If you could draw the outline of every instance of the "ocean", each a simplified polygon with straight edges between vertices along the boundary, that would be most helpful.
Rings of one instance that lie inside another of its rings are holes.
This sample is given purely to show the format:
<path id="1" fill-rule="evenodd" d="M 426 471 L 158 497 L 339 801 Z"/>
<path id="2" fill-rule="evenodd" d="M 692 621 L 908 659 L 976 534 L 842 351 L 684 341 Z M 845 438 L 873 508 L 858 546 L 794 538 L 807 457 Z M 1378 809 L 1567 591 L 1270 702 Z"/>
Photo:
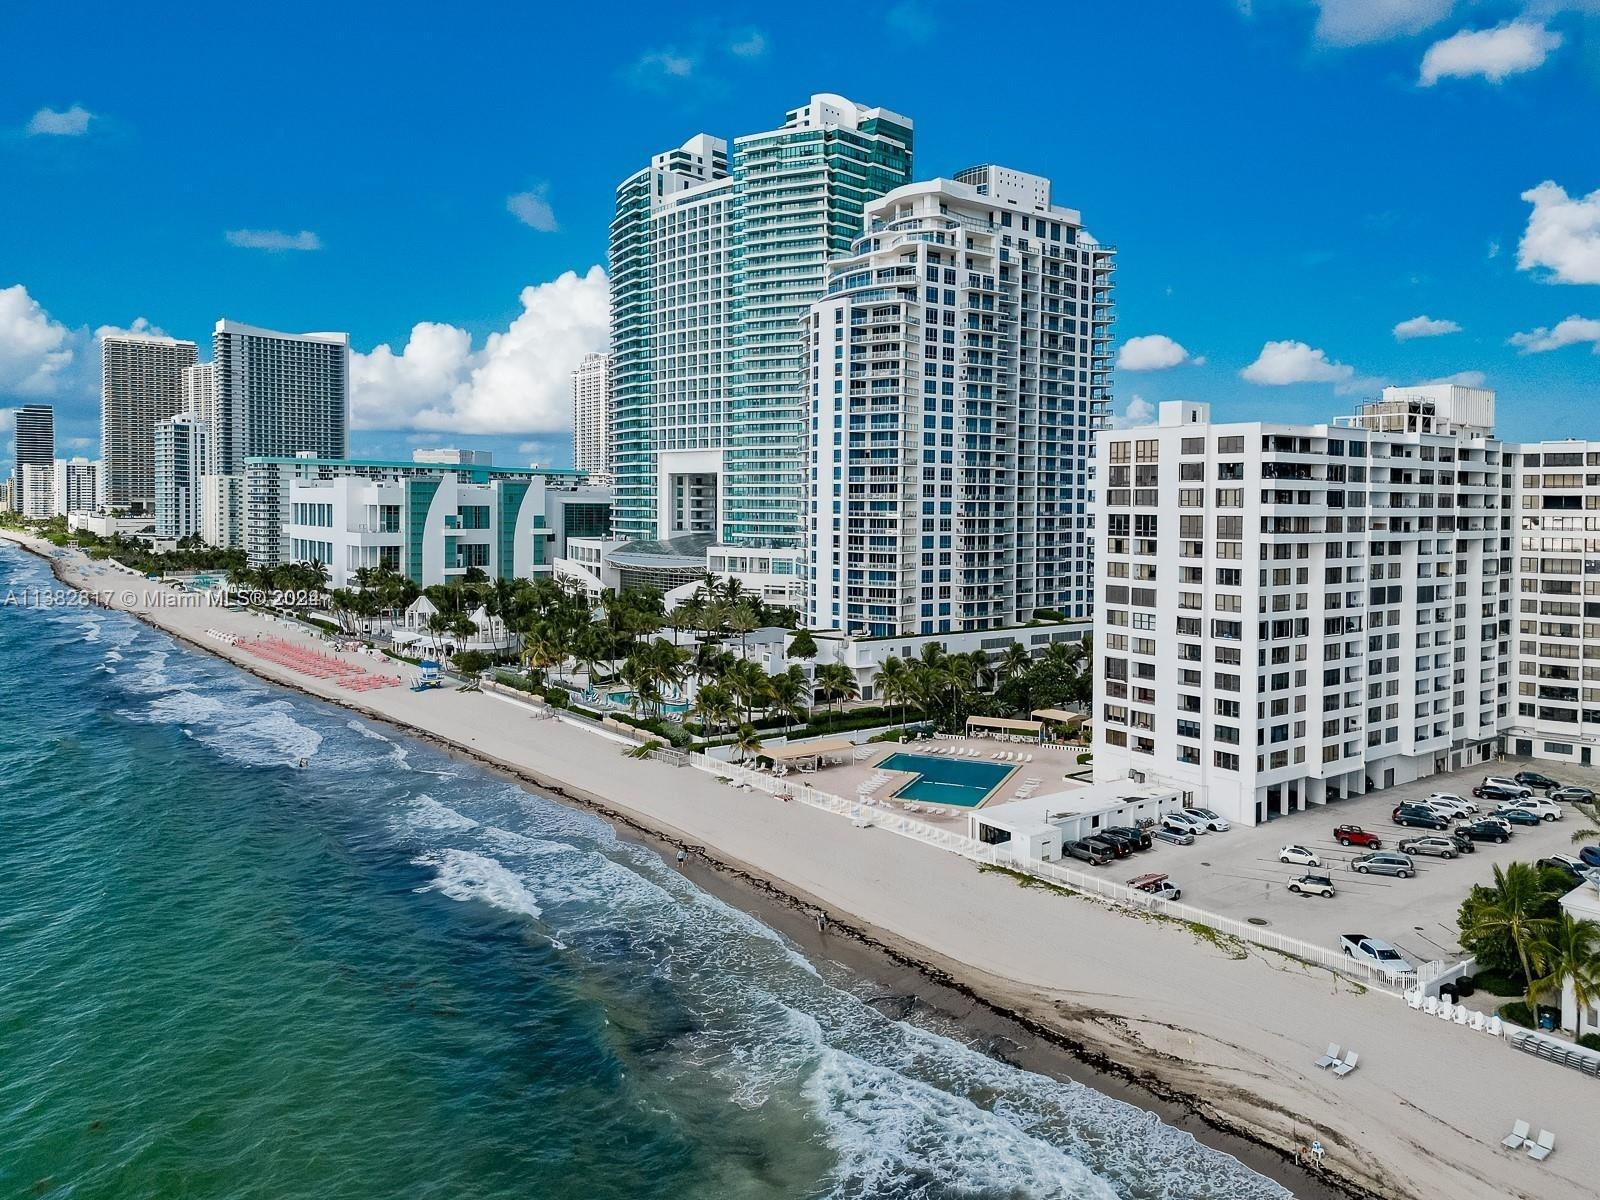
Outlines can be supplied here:
<path id="1" fill-rule="evenodd" d="M 324 1200 L 401 1196 L 414 1200 L 865 1197 L 1268 1200 L 1289 1195 L 1281 1186 L 1128 1103 L 994 1061 L 947 1031 L 889 1019 L 837 970 L 821 971 L 776 931 L 696 887 L 650 849 L 619 838 L 609 825 L 336 708 L 268 685 L 116 612 L 34 604 L 31 590 L 56 587 L 44 562 L 0 544 L 0 1039 L 0 1195 L 24 1197 Z"/>

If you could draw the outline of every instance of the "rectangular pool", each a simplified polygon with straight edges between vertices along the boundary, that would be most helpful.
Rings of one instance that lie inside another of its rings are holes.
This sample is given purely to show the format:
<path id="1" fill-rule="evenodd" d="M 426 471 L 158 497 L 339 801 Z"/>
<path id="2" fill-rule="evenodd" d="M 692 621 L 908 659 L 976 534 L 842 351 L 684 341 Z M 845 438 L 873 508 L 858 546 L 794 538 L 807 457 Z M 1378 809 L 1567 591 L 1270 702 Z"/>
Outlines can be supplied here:
<path id="1" fill-rule="evenodd" d="M 976 761 L 906 753 L 895 753 L 877 764 L 879 770 L 913 772 L 917 776 L 894 793 L 894 798 L 964 807 L 976 807 L 1013 770 L 1015 766 Z"/>

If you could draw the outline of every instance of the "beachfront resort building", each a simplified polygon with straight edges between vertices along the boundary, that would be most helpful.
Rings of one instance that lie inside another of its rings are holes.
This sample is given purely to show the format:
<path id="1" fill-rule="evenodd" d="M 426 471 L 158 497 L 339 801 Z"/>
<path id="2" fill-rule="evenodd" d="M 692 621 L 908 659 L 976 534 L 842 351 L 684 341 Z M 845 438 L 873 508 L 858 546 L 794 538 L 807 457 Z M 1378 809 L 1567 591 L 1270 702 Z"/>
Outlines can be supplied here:
<path id="1" fill-rule="evenodd" d="M 612 412 L 611 355 L 604 353 L 592 353 L 584 356 L 573 376 L 574 428 L 574 467 L 587 474 L 593 483 L 609 486 L 612 474 Z"/>
<path id="2" fill-rule="evenodd" d="M 349 338 L 345 333 L 286 334 L 223 319 L 215 326 L 210 378 L 194 380 L 196 406 L 192 411 L 206 423 L 208 434 L 208 468 L 201 485 L 202 534 L 209 543 L 226 547 L 245 546 L 250 501 L 245 482 L 246 463 L 249 458 L 288 456 L 305 453 L 320 459 L 339 460 L 348 453 Z"/>
<path id="3" fill-rule="evenodd" d="M 202 534 L 202 481 L 208 473 L 209 424 L 193 411 L 184 411 L 158 423 L 154 431 L 155 483 L 154 519 L 157 536 L 166 539 L 181 539 Z"/>
<path id="4" fill-rule="evenodd" d="M 1113 252 L 1088 234 L 1077 211 L 1054 205 L 1048 179 L 989 164 L 895 190 L 868 205 L 864 230 L 849 254 L 831 263 L 827 294 L 810 308 L 806 331 L 810 442 L 807 621 L 812 626 L 876 637 L 1005 629 L 1047 612 L 1052 619 L 1084 620 L 1092 608 L 1089 479 L 1094 437 L 1110 403 Z"/>
<path id="5" fill-rule="evenodd" d="M 19 465 L 17 484 L 18 510 L 23 517 L 45 521 L 54 515 L 54 462 L 46 464 L 26 463 Z"/>
<path id="6" fill-rule="evenodd" d="M 249 519 L 247 549 L 252 566 L 314 561 L 328 567 L 332 587 L 351 587 L 359 570 L 383 568 L 404 574 L 420 586 L 451 582 L 477 568 L 490 578 L 528 578 L 552 573 L 555 560 L 565 555 L 569 536 L 603 536 L 608 530 L 611 497 L 605 489 L 590 486 L 582 474 L 568 469 L 514 468 L 472 464 L 336 459 L 303 456 L 250 458 L 246 465 Z"/>
<path id="7" fill-rule="evenodd" d="M 53 465 L 51 482 L 53 491 L 51 511 L 54 516 L 64 516 L 73 512 L 95 512 L 101 507 L 101 464 L 83 457 L 68 459 L 56 459 Z"/>
<path id="8" fill-rule="evenodd" d="M 18 407 L 14 413 L 15 472 L 12 493 L 12 504 L 15 510 L 27 515 L 26 499 L 29 489 L 24 479 L 25 467 L 32 466 L 52 472 L 55 458 L 54 415 L 52 406 L 35 404 Z M 43 484 L 37 476 L 32 486 L 36 493 L 42 485 L 47 495 L 51 489 L 47 478 Z"/>
<path id="9" fill-rule="evenodd" d="M 1515 691 L 1504 736 L 1507 753 L 1587 765 L 1600 760 L 1600 441 L 1557 441 L 1509 446 L 1511 545 L 1514 584 Z"/>
<path id="10" fill-rule="evenodd" d="M 1247 825 L 1492 758 L 1511 708 L 1513 592 L 1511 457 L 1493 433 L 1494 393 L 1482 389 L 1437 385 L 1384 390 L 1382 399 L 1333 424 L 1211 423 L 1208 404 L 1162 403 L 1157 426 L 1101 432 L 1096 512 L 1094 760 L 1096 781 L 1130 778 L 1176 786 L 1190 800 Z"/>
<path id="11" fill-rule="evenodd" d="M 101 442 L 104 471 L 104 501 L 108 507 L 139 514 L 153 513 L 155 490 L 154 430 L 157 424 L 184 409 L 183 372 L 196 363 L 196 342 L 155 335 L 120 333 L 101 337 Z"/>
<path id="12" fill-rule="evenodd" d="M 599 550 L 617 572 L 671 591 L 704 575 L 715 558 L 727 573 L 752 555 L 766 564 L 742 581 L 765 594 L 781 583 L 786 602 L 798 605 L 803 594 L 805 508 L 809 492 L 809 409 L 805 386 L 804 317 L 825 290 L 828 260 L 849 249 L 870 202 L 911 179 L 912 123 L 905 116 L 822 93 L 788 113 L 778 129 L 737 137 L 730 161 L 727 143 L 703 133 L 662 154 L 619 186 L 610 242 L 612 313 L 612 468 L 616 479 L 615 538 Z"/>

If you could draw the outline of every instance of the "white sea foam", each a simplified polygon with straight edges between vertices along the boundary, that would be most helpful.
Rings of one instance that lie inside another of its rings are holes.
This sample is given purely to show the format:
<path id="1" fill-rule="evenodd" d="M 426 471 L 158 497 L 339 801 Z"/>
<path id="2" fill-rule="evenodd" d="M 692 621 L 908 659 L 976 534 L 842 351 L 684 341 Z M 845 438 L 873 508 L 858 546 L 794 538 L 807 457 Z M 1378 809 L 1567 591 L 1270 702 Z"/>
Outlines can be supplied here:
<path id="1" fill-rule="evenodd" d="M 457 901 L 480 901 L 501 910 L 536 918 L 541 916 L 542 910 L 533 895 L 516 875 L 494 859 L 470 851 L 451 849 L 438 853 L 425 855 L 415 860 L 418 865 L 434 866 L 437 873 L 434 881 L 416 890 L 438 892 Z"/>
<path id="2" fill-rule="evenodd" d="M 413 831 L 460 831 L 477 828 L 480 823 L 439 802 L 426 793 L 413 797 L 406 810 L 405 823 Z"/>
<path id="3" fill-rule="evenodd" d="M 125 710 L 123 716 L 153 724 L 179 725 L 191 729 L 203 744 L 237 762 L 260 766 L 282 766 L 314 757 L 322 741 L 322 734 L 296 720 L 292 703 L 285 701 L 252 702 L 240 696 L 224 696 L 199 690 L 192 684 L 172 688 L 152 699 L 143 711 Z"/>

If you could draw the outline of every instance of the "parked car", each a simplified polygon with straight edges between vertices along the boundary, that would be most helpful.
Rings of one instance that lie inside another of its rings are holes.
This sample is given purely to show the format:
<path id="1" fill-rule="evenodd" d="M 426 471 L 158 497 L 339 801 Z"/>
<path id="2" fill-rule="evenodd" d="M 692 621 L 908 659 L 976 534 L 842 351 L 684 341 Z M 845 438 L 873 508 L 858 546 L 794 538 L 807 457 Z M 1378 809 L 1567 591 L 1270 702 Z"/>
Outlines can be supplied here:
<path id="1" fill-rule="evenodd" d="M 1323 863 L 1319 856 L 1313 851 L 1300 845 L 1287 845 L 1281 849 L 1279 859 L 1281 863 L 1300 866 L 1313 867 L 1322 867 Z"/>
<path id="2" fill-rule="evenodd" d="M 1457 794 L 1451 793 L 1436 792 L 1430 794 L 1426 799 L 1427 804 L 1451 808 L 1459 815 L 1466 815 L 1476 813 L 1479 807 L 1476 803 Z"/>
<path id="3" fill-rule="evenodd" d="M 1389 943 L 1361 933 L 1350 933 L 1341 936 L 1340 943 L 1343 953 L 1354 960 L 1367 963 L 1391 974 L 1411 973 L 1413 966 Z"/>
<path id="4" fill-rule="evenodd" d="M 1194 834 L 1188 830 L 1168 827 L 1164 825 L 1152 831 L 1152 837 L 1171 844 L 1180 845 L 1192 845 L 1196 839 Z"/>
<path id="5" fill-rule="evenodd" d="M 1600 846 L 1591 845 L 1582 847 L 1578 853 L 1579 860 L 1587 866 L 1600 867 Z"/>
<path id="6" fill-rule="evenodd" d="M 1112 854 L 1106 850 L 1085 840 L 1076 840 L 1067 843 L 1064 847 L 1065 852 L 1072 857 L 1096 866 L 1106 865 L 1113 858 Z"/>
<path id="7" fill-rule="evenodd" d="M 1555 821 L 1563 819 L 1564 813 L 1559 803 L 1547 798 L 1529 797 L 1503 805 L 1502 809 L 1515 809 L 1529 811 L 1546 821 Z"/>
<path id="8" fill-rule="evenodd" d="M 1131 847 L 1115 839 L 1106 837 L 1101 834 L 1094 834 L 1085 839 L 1092 845 L 1097 845 L 1116 858 L 1120 859 L 1132 853 Z"/>
<path id="9" fill-rule="evenodd" d="M 1321 873 L 1312 872 L 1290 879 L 1287 884 L 1288 890 L 1297 894 L 1314 895 L 1330 898 L 1335 895 L 1335 888 L 1331 877 Z"/>
<path id="10" fill-rule="evenodd" d="M 1530 771 L 1520 771 L 1513 776 L 1513 781 L 1520 785 L 1539 790 L 1548 791 L 1562 786 L 1558 781 L 1538 772 Z"/>
<path id="11" fill-rule="evenodd" d="M 1594 803 L 1596 798 L 1595 792 L 1587 787 L 1568 785 L 1547 792 L 1547 798 L 1560 802 L 1573 803 Z"/>
<path id="12" fill-rule="evenodd" d="M 1392 818 L 1396 824 L 1406 827 L 1417 827 L 1438 830 L 1447 830 L 1450 826 L 1450 819 L 1430 809 L 1415 805 L 1403 804 L 1393 809 Z"/>
<path id="13" fill-rule="evenodd" d="M 1124 855 L 1130 855 L 1141 849 L 1137 833 L 1131 834 L 1118 828 L 1107 828 L 1092 835 L 1113 843 L 1121 849 Z"/>
<path id="14" fill-rule="evenodd" d="M 1476 845 L 1474 839 L 1459 826 L 1452 830 L 1450 835 L 1459 852 L 1466 854 L 1475 853 Z"/>
<path id="15" fill-rule="evenodd" d="M 1106 830 L 1107 833 L 1116 833 L 1133 840 L 1136 849 L 1142 850 L 1151 848 L 1152 844 L 1151 832 L 1143 828 L 1131 827 L 1111 827 Z"/>
<path id="16" fill-rule="evenodd" d="M 1181 888 L 1171 882 L 1167 875 L 1153 873 L 1138 876 L 1128 881 L 1128 886 L 1140 891 L 1149 893 L 1163 899 L 1176 901 L 1181 898 Z"/>
<path id="17" fill-rule="evenodd" d="M 1454 838 L 1441 835 L 1430 835 L 1402 840 L 1397 849 L 1404 854 L 1437 856 L 1446 859 L 1454 859 L 1460 852 Z"/>
<path id="18" fill-rule="evenodd" d="M 1360 846 L 1375 850 L 1382 849 L 1383 844 L 1378 835 L 1364 830 L 1361 826 L 1350 824 L 1343 824 L 1336 827 L 1333 838 L 1342 846 Z"/>
<path id="19" fill-rule="evenodd" d="M 1187 811 L 1178 810 L 1167 813 L 1163 817 L 1163 824 L 1167 827 L 1199 835 L 1209 832 L 1209 827 L 1204 822 Z"/>
<path id="20" fill-rule="evenodd" d="M 1498 818 L 1514 825 L 1537 827 L 1541 825 L 1543 819 L 1536 813 L 1524 808 L 1516 807 L 1501 807 L 1489 815 L 1494 818 Z"/>
<path id="21" fill-rule="evenodd" d="M 1509 840 L 1510 834 L 1506 826 L 1498 821 L 1487 819 L 1459 826 L 1457 831 L 1474 842 L 1483 841 L 1503 844 Z"/>
<path id="22" fill-rule="evenodd" d="M 1208 830 L 1220 832 L 1228 831 L 1231 827 L 1228 821 L 1213 811 L 1205 808 L 1192 808 L 1185 811 L 1191 816 L 1199 819 L 1205 823 Z"/>
<path id="23" fill-rule="evenodd" d="M 1527 789 L 1500 784 L 1485 784 L 1472 790 L 1474 796 L 1494 803 L 1499 804 L 1523 798 L 1531 794 Z"/>
<path id="24" fill-rule="evenodd" d="M 1579 885 L 1589 880 L 1600 872 L 1600 868 L 1588 866 L 1580 860 L 1564 854 L 1555 854 L 1548 857 L 1539 859 L 1536 865 L 1542 869 L 1555 869 L 1564 872 L 1570 879 L 1574 885 Z"/>
<path id="25" fill-rule="evenodd" d="M 1487 787 L 1499 787 L 1514 792 L 1520 792 L 1524 795 L 1531 795 L 1534 789 L 1510 777 L 1486 776 L 1483 781 L 1482 786 Z"/>
<path id="26" fill-rule="evenodd" d="M 1352 861 L 1352 867 L 1356 872 L 1366 874 L 1372 873 L 1389 875 L 1401 878 L 1410 878 L 1415 872 L 1415 863 L 1408 855 L 1394 852 L 1379 852 L 1361 856 Z"/>

